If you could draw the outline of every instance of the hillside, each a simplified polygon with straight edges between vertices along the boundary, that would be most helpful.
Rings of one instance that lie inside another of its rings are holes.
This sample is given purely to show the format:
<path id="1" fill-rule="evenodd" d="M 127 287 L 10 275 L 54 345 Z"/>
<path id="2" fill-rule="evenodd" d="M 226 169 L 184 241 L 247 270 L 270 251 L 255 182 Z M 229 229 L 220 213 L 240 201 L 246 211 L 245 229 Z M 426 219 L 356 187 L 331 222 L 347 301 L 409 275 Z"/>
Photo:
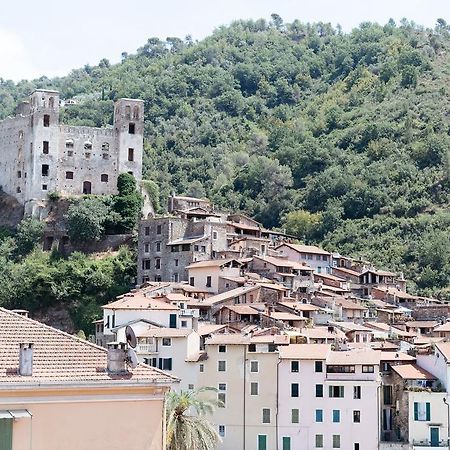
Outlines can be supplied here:
<path id="1" fill-rule="evenodd" d="M 449 120 L 450 102 L 450 31 L 442 19 L 433 31 L 404 20 L 399 26 L 392 21 L 383 26 L 367 23 L 347 34 L 326 24 L 285 23 L 275 14 L 271 21 L 240 21 L 219 29 L 200 43 L 170 37 L 163 41 L 153 37 L 133 55 L 123 54 L 121 64 L 111 65 L 104 59 L 96 66 L 74 70 L 67 77 L 15 83 L 4 81 L 0 82 L 0 116 L 11 114 L 15 103 L 36 87 L 60 89 L 62 98 L 75 98 L 80 102 L 63 109 L 62 119 L 73 124 L 103 125 L 111 121 L 112 101 L 119 97 L 137 97 L 145 99 L 146 113 L 145 177 L 158 183 L 161 206 L 171 191 L 193 195 L 207 195 L 218 206 L 245 211 L 270 227 L 284 227 L 307 241 L 322 243 L 326 248 L 357 256 L 363 256 L 383 266 L 402 271 L 413 281 L 410 289 L 446 298 L 450 279 L 449 202 L 450 196 Z"/>

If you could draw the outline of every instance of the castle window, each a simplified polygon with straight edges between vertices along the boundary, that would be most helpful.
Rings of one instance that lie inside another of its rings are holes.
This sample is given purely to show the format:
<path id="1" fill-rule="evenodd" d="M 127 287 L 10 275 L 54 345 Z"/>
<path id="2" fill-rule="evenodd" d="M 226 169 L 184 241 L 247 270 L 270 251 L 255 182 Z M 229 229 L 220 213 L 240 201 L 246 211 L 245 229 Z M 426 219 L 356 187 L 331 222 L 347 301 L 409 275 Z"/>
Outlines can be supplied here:
<path id="1" fill-rule="evenodd" d="M 43 117 L 43 126 L 45 127 L 49 127 L 50 125 L 50 115 L 46 114 Z"/>
<path id="2" fill-rule="evenodd" d="M 49 100 L 49 108 L 54 108 L 54 97 L 50 97 Z"/>
<path id="3" fill-rule="evenodd" d="M 103 159 L 106 160 L 107 160 L 111 157 L 110 156 L 108 153 L 104 153 L 103 155 Z"/>
<path id="4" fill-rule="evenodd" d="M 43 141 L 43 154 L 48 154 L 49 152 L 49 141 Z"/>
<path id="5" fill-rule="evenodd" d="M 84 144 L 84 149 L 87 150 L 92 150 L 92 143 L 88 141 L 87 140 Z"/>
<path id="6" fill-rule="evenodd" d="M 129 123 L 129 134 L 135 134 L 135 124 L 133 123 Z"/>
<path id="7" fill-rule="evenodd" d="M 17 170 L 17 177 L 20 178 L 21 178 L 22 174 L 23 173 L 19 170 L 18 172 Z"/>
<path id="8" fill-rule="evenodd" d="M 45 184 L 42 185 L 42 190 L 46 191 L 47 189 L 47 185 Z"/>
<path id="9" fill-rule="evenodd" d="M 109 143 L 106 142 L 102 144 L 102 151 L 109 151 Z"/>
<path id="10" fill-rule="evenodd" d="M 128 104 L 126 107 L 125 105 L 125 116 L 126 120 L 130 120 L 131 116 L 131 108 Z"/>
<path id="11" fill-rule="evenodd" d="M 108 174 L 101 174 L 101 182 L 108 182 Z"/>
<path id="12" fill-rule="evenodd" d="M 70 157 L 74 156 L 73 155 L 73 150 L 68 150 L 67 152 L 67 156 Z"/>
<path id="13" fill-rule="evenodd" d="M 16 191 L 17 193 L 21 193 L 21 188 L 19 187 L 17 187 Z"/>
<path id="14" fill-rule="evenodd" d="M 71 139 L 67 139 L 69 140 L 66 140 L 65 144 L 66 148 L 73 148 L 74 146 L 74 141 Z"/>
<path id="15" fill-rule="evenodd" d="M 128 161 L 134 161 L 134 150 L 133 148 L 129 148 L 128 151 Z"/>
<path id="16" fill-rule="evenodd" d="M 67 171 L 65 175 L 65 178 L 68 179 L 73 179 L 73 177 L 74 173 L 71 171 Z"/>
<path id="17" fill-rule="evenodd" d="M 19 133 L 19 139 L 23 139 L 24 135 L 24 134 L 23 130 L 20 130 Z"/>
<path id="18" fill-rule="evenodd" d="M 43 177 L 47 177 L 49 174 L 49 165 L 47 164 L 43 164 L 41 169 L 41 173 Z"/>
<path id="19" fill-rule="evenodd" d="M 86 159 L 90 159 L 91 155 L 91 153 L 90 152 L 86 152 L 85 155 L 85 157 Z"/>
<path id="20" fill-rule="evenodd" d="M 133 119 L 135 120 L 139 120 L 139 107 L 136 105 L 133 110 Z"/>

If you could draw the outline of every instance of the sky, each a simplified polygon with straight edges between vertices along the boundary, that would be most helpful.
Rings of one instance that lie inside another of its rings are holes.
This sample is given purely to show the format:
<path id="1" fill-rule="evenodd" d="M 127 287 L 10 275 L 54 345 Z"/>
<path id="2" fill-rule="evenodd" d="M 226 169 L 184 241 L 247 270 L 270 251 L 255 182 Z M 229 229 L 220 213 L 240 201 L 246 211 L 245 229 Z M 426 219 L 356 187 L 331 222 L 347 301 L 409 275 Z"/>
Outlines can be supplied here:
<path id="1" fill-rule="evenodd" d="M 385 24 L 391 17 L 398 22 L 404 17 L 427 27 L 433 27 L 437 18 L 443 18 L 450 24 L 450 0 L 164 0 L 32 0 L 8 1 L 4 0 L 0 10 L 0 78 L 14 80 L 31 79 L 43 76 L 61 76 L 86 64 L 96 65 L 103 57 L 114 63 L 119 61 L 122 52 L 133 53 L 151 37 L 165 38 L 171 36 L 183 38 L 189 34 L 196 40 L 204 38 L 216 28 L 238 19 L 265 18 L 269 20 L 272 13 L 278 13 L 287 23 L 297 18 L 303 22 L 323 21 L 341 25 L 345 32 L 365 21 L 370 21 Z"/>

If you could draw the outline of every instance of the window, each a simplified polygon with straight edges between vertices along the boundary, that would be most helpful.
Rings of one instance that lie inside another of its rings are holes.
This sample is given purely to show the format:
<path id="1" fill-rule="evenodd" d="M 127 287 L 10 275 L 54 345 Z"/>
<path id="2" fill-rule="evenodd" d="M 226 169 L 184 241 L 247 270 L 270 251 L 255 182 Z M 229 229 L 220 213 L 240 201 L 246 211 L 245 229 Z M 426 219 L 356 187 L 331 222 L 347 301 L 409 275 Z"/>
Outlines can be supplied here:
<path id="1" fill-rule="evenodd" d="M 257 443 L 258 442 L 257 450 L 267 450 L 267 435 L 258 435 Z"/>
<path id="2" fill-rule="evenodd" d="M 268 352 L 275 352 L 277 349 L 277 345 L 275 344 L 268 344 Z"/>
<path id="3" fill-rule="evenodd" d="M 142 270 L 150 270 L 151 266 L 151 264 L 150 259 L 143 259 L 142 262 Z"/>
<path id="4" fill-rule="evenodd" d="M 144 252 L 147 253 L 148 253 L 150 249 L 150 245 L 149 243 L 145 243 L 144 246 Z"/>
<path id="5" fill-rule="evenodd" d="M 329 386 L 329 397 L 334 398 L 343 398 L 344 396 L 344 386 Z"/>
<path id="6" fill-rule="evenodd" d="M 299 422 L 299 409 L 295 408 L 293 409 L 291 409 L 291 423 L 296 424 L 300 423 Z"/>
<path id="7" fill-rule="evenodd" d="M 48 189 L 47 185 L 45 184 L 42 185 L 42 190 L 45 191 Z"/>
<path id="8" fill-rule="evenodd" d="M 332 422 L 335 423 L 339 423 L 340 421 L 340 410 L 333 410 L 332 413 Z"/>
<path id="9" fill-rule="evenodd" d="M 203 373 L 204 371 L 204 364 L 200 364 L 199 367 L 199 372 Z"/>
<path id="10" fill-rule="evenodd" d="M 161 358 L 159 360 L 161 368 L 159 369 L 171 371 L 172 369 L 172 358 Z"/>
<path id="11" fill-rule="evenodd" d="M 335 448 L 340 448 L 340 435 L 333 435 L 332 440 L 332 447 Z"/>
<path id="12" fill-rule="evenodd" d="M 323 436 L 322 434 L 318 434 L 316 435 L 315 436 L 315 447 L 318 448 L 323 448 Z"/>
<path id="13" fill-rule="evenodd" d="M 162 231 L 162 225 L 157 225 L 157 227 L 156 234 L 161 235 Z"/>
<path id="14" fill-rule="evenodd" d="M 226 383 L 219 383 L 218 386 L 218 391 L 226 391 Z"/>
<path id="15" fill-rule="evenodd" d="M 160 258 L 156 258 L 155 261 L 155 267 L 156 269 L 160 269 L 161 267 L 161 260 Z"/>
<path id="16" fill-rule="evenodd" d="M 66 171 L 65 176 L 66 179 L 73 179 L 73 177 L 74 173 L 71 171 Z"/>
<path id="17" fill-rule="evenodd" d="M 226 370 L 226 361 L 218 361 L 218 371 L 221 372 L 225 372 Z"/>
<path id="18" fill-rule="evenodd" d="M 66 140 L 65 144 L 66 148 L 73 148 L 74 146 L 74 141 L 70 139 L 68 140 Z"/>
<path id="19" fill-rule="evenodd" d="M 354 410 L 353 413 L 353 422 L 356 423 L 360 423 L 360 411 L 358 410 Z"/>
<path id="20" fill-rule="evenodd" d="M 190 277 L 189 282 L 190 285 L 192 286 L 196 285 L 194 284 L 195 280 L 194 277 Z"/>
<path id="21" fill-rule="evenodd" d="M 101 182 L 108 182 L 108 178 L 109 180 L 108 174 L 101 174 Z"/>
<path id="22" fill-rule="evenodd" d="M 299 397 L 299 384 L 297 383 L 291 383 L 291 397 Z"/>
<path id="23" fill-rule="evenodd" d="M 128 148 L 128 161 L 134 161 L 134 149 L 132 148 Z"/>
<path id="24" fill-rule="evenodd" d="M 18 172 L 17 170 L 17 177 L 20 178 L 21 178 L 22 174 L 23 173 L 19 170 Z"/>
<path id="25" fill-rule="evenodd" d="M 194 251 L 198 252 L 199 250 L 199 246 L 198 245 L 194 245 Z"/>
<path id="26" fill-rule="evenodd" d="M 388 385 L 384 385 L 386 386 L 383 386 L 383 404 L 386 405 L 391 405 L 392 403 L 392 386 Z"/>
<path id="27" fill-rule="evenodd" d="M 355 366 L 351 365 L 340 365 L 342 366 L 334 365 L 328 365 L 326 369 L 327 373 L 355 373 Z"/>
<path id="28" fill-rule="evenodd" d="M 315 422 L 319 423 L 323 422 L 323 410 L 321 409 L 316 409 L 315 412 Z"/>
<path id="29" fill-rule="evenodd" d="M 417 421 L 430 421 L 431 419 L 431 412 L 430 403 L 428 402 L 414 402 L 414 420 Z"/>
<path id="30" fill-rule="evenodd" d="M 43 119 L 43 126 L 45 127 L 49 127 L 50 123 L 50 115 L 46 114 L 44 114 Z"/>
<path id="31" fill-rule="evenodd" d="M 129 123 L 129 131 L 128 129 L 129 134 L 135 134 L 135 124 L 133 123 Z"/>
<path id="32" fill-rule="evenodd" d="M 353 391 L 353 398 L 356 399 L 361 399 L 361 386 L 354 386 Z"/>
<path id="33" fill-rule="evenodd" d="M 265 424 L 269 424 L 271 421 L 271 412 L 269 408 L 263 408 L 262 413 L 262 423 Z"/>
<path id="34" fill-rule="evenodd" d="M 315 396 L 318 397 L 323 397 L 323 385 L 321 384 L 316 384 L 315 387 Z"/>
<path id="35" fill-rule="evenodd" d="M 162 339 L 162 345 L 165 346 L 171 346 L 171 338 L 170 338 L 167 337 Z"/>
<path id="36" fill-rule="evenodd" d="M 251 382 L 250 389 L 250 395 L 258 395 L 258 383 L 256 382 Z"/>
<path id="37" fill-rule="evenodd" d="M 102 144 L 102 151 L 106 151 L 105 152 L 109 151 L 110 145 L 109 147 L 109 143 L 106 142 Z"/>
<path id="38" fill-rule="evenodd" d="M 21 193 L 21 188 L 19 187 L 17 187 L 16 190 L 17 193 Z"/>
<path id="39" fill-rule="evenodd" d="M 156 252 L 160 252 L 161 250 L 161 242 L 157 242 L 156 245 Z"/>
<path id="40" fill-rule="evenodd" d="M 365 373 L 374 373 L 374 366 L 372 365 L 363 365 L 362 368 L 362 372 Z"/>
<path id="41" fill-rule="evenodd" d="M 291 450 L 291 438 L 289 437 L 282 437 L 282 450 Z"/>
<path id="42" fill-rule="evenodd" d="M 47 164 L 43 164 L 41 168 L 41 173 L 43 177 L 47 177 L 49 174 L 49 165 Z"/>
<path id="43" fill-rule="evenodd" d="M 201 248 L 201 252 L 205 253 L 206 251 L 206 246 L 202 245 Z"/>
<path id="44" fill-rule="evenodd" d="M 299 361 L 291 361 L 291 372 L 294 373 L 299 372 Z"/>
<path id="45" fill-rule="evenodd" d="M 250 372 L 257 373 L 259 372 L 259 362 L 257 361 L 250 361 Z"/>
<path id="46" fill-rule="evenodd" d="M 67 152 L 67 156 L 70 157 L 74 156 L 73 155 L 73 151 L 72 150 L 68 150 Z"/>
<path id="47" fill-rule="evenodd" d="M 43 141 L 43 154 L 48 154 L 49 152 L 49 141 Z"/>
<path id="48" fill-rule="evenodd" d="M 185 320 L 181 320 L 181 328 L 187 328 L 187 321 Z"/>
<path id="49" fill-rule="evenodd" d="M 175 266 L 176 267 L 178 267 L 178 259 L 176 259 L 174 260 Z"/>
<path id="50" fill-rule="evenodd" d="M 91 151 L 92 149 L 92 143 L 90 141 L 86 141 L 84 144 L 84 150 Z"/>
<path id="51" fill-rule="evenodd" d="M 315 370 L 316 374 L 318 372 L 323 372 L 323 362 L 321 361 L 315 361 Z"/>
<path id="52" fill-rule="evenodd" d="M 226 393 L 224 392 L 218 392 L 218 401 L 220 402 L 219 407 L 224 408 L 226 407 Z"/>
<path id="53" fill-rule="evenodd" d="M 217 231 L 213 231 L 212 236 L 213 236 L 213 240 L 217 240 L 218 238 L 218 233 Z"/>
<path id="54" fill-rule="evenodd" d="M 190 390 L 194 390 L 194 384 L 188 384 L 188 389 Z"/>
<path id="55" fill-rule="evenodd" d="M 139 108 L 136 104 L 136 106 L 134 106 L 133 111 L 133 119 L 139 120 Z"/>
<path id="56" fill-rule="evenodd" d="M 218 430 L 219 436 L 223 438 L 225 437 L 225 425 L 219 425 Z"/>
<path id="57" fill-rule="evenodd" d="M 218 352 L 223 353 L 227 352 L 226 351 L 226 345 L 219 345 L 218 348 Z"/>
<path id="58" fill-rule="evenodd" d="M 10 450 L 13 448 L 12 443 L 13 423 L 13 419 L 6 418 L 4 419 L 0 419 L 0 448 L 6 450 Z"/>
<path id="59" fill-rule="evenodd" d="M 248 352 L 256 352 L 256 344 L 249 344 L 248 348 Z"/>
<path id="60" fill-rule="evenodd" d="M 206 287 L 211 287 L 212 283 L 212 278 L 211 276 L 207 276 Z"/>
<path id="61" fill-rule="evenodd" d="M 354 446 L 354 450 L 360 450 L 360 444 L 359 443 L 355 443 Z"/>
<path id="62" fill-rule="evenodd" d="M 144 229 L 144 232 L 145 236 L 149 236 L 150 234 L 150 227 L 146 226 Z"/>

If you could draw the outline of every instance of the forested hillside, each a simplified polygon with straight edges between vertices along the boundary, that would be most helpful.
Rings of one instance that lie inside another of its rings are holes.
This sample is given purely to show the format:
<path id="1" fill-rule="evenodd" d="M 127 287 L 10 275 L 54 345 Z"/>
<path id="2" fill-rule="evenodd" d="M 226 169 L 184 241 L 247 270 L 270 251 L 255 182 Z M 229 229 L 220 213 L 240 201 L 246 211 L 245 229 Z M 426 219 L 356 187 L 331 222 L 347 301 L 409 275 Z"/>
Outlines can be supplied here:
<path id="1" fill-rule="evenodd" d="M 450 214 L 448 210 L 450 195 L 449 121 L 450 101 L 450 27 L 441 19 L 432 31 L 406 21 L 381 25 L 367 23 L 347 34 L 327 24 L 284 23 L 279 16 L 273 15 L 271 20 L 241 21 L 219 29 L 199 43 L 189 39 L 168 38 L 164 41 L 152 37 L 133 55 L 123 54 L 121 63 L 112 66 L 104 59 L 96 66 L 74 70 L 67 77 L 15 83 L 4 81 L 0 82 L 0 116 L 11 114 L 16 103 L 36 87 L 60 89 L 62 99 L 76 98 L 80 103 L 63 109 L 62 119 L 69 123 L 101 126 L 111 122 L 113 100 L 120 97 L 136 97 L 145 99 L 146 127 L 145 177 L 159 185 L 159 199 L 162 206 L 171 191 L 210 198 L 220 207 L 245 211 L 269 227 L 281 227 L 309 242 L 318 242 L 341 253 L 365 257 L 385 267 L 403 271 L 415 282 L 409 287 L 423 293 L 446 297 L 450 278 Z"/>

